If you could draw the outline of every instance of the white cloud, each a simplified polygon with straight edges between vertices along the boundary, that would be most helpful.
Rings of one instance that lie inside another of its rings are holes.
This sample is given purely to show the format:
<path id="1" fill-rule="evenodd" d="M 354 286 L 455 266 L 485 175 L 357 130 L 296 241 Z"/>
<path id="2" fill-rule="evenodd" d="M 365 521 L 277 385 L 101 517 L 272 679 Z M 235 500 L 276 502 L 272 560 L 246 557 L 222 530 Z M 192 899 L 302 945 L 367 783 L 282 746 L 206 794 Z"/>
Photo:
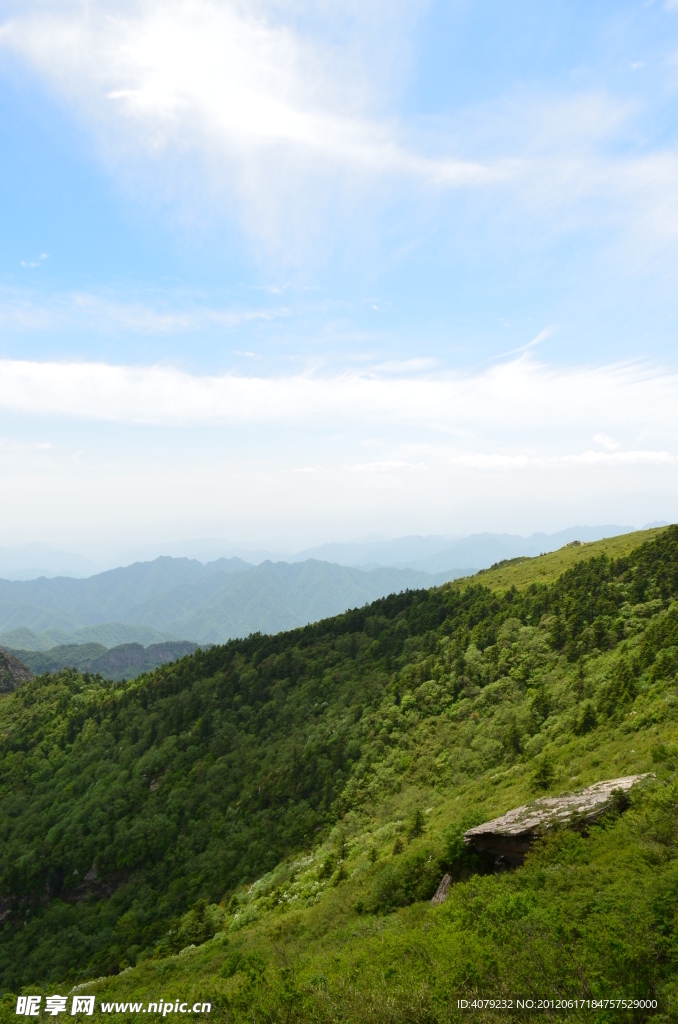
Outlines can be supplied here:
<path id="1" fill-rule="evenodd" d="M 408 372 L 413 373 L 424 370 L 431 370 L 437 365 L 438 360 L 428 357 L 413 357 L 408 359 L 394 360 L 388 360 L 377 364 L 374 368 L 375 372 L 403 374 Z"/>
<path id="2" fill-rule="evenodd" d="M 399 142 L 396 126 L 369 113 L 376 83 L 363 73 L 349 47 L 339 51 L 319 35 L 303 34 L 275 18 L 276 5 L 205 0 L 171 0 L 161 5 L 144 2 L 132 6 L 111 1 L 93 6 L 83 3 L 62 4 L 60 11 L 39 6 L 6 22 L 0 33 L 0 42 L 21 54 L 100 128 L 121 131 L 152 156 L 168 148 L 193 148 L 247 160 L 255 150 L 286 149 L 326 164 L 347 165 L 367 174 L 394 171 L 451 186 L 482 184 L 511 172 L 507 164 L 491 167 L 477 161 L 420 155 Z M 398 13 L 396 8 L 382 11 L 382 25 Z"/>
<path id="3" fill-rule="evenodd" d="M 399 534 L 557 529 L 578 522 L 645 522 L 678 517 L 678 375 L 641 365 L 555 367 L 526 356 L 467 375 L 407 369 L 398 374 L 377 370 L 329 376 L 310 373 L 270 378 L 253 375 L 195 376 L 167 366 L 116 366 L 100 363 L 48 363 L 0 360 L 0 422 L 5 436 L 30 435 L 38 444 L 15 451 L 0 445 L 0 465 L 5 489 L 22 495 L 22 501 L 0 504 L 0 527 L 7 538 L 116 539 L 215 536 L 303 548 L 311 539 L 346 538 L 372 532 Z M 53 446 L 42 447 L 46 433 Z"/>
<path id="4" fill-rule="evenodd" d="M 376 426 L 392 439 L 407 435 L 413 444 L 436 434 L 457 448 L 457 455 L 481 451 L 514 457 L 516 445 L 530 456 L 569 456 L 591 439 L 619 437 L 617 452 L 586 454 L 588 461 L 605 458 L 621 459 L 647 443 L 678 452 L 678 375 L 640 364 L 566 368 L 550 367 L 526 355 L 475 373 L 417 373 L 349 372 L 330 376 L 313 373 L 274 377 L 236 375 L 196 376 L 168 366 L 129 366 L 100 363 L 67 363 L 0 360 L 0 409 L 31 415 L 85 419 L 93 421 L 172 426 L 303 425 L 318 431 L 342 428 L 353 432 Z"/>
<path id="5" fill-rule="evenodd" d="M 618 451 L 620 445 L 606 434 L 602 433 L 598 433 L 593 438 L 594 442 L 606 449 L 607 451 L 612 452 Z"/>
<path id="6" fill-rule="evenodd" d="M 174 0 L 129 2 L 125 0 L 62 0 L 57 4 L 26 0 L 0 28 L 0 45 L 19 54 L 92 129 L 117 182 L 164 198 L 192 218 L 212 223 L 216 205 L 237 210 L 249 230 L 291 259 L 308 234 L 329 243 L 325 226 L 340 206 L 361 203 L 361 217 L 341 220 L 356 226 L 406 190 L 409 203 L 460 188 L 479 191 L 486 216 L 488 195 L 496 194 L 498 221 L 517 218 L 523 237 L 530 231 L 569 231 L 582 225 L 619 223 L 655 244 L 678 239 L 678 159 L 671 149 L 627 147 L 629 125 L 638 112 L 637 105 L 598 93 L 540 97 L 517 95 L 457 112 L 447 122 L 397 117 L 398 98 L 407 80 L 413 23 L 425 4 L 396 0 L 367 4 L 338 0 L 333 5 L 311 0 Z M 629 245 L 629 259 L 643 259 L 642 245 Z"/>

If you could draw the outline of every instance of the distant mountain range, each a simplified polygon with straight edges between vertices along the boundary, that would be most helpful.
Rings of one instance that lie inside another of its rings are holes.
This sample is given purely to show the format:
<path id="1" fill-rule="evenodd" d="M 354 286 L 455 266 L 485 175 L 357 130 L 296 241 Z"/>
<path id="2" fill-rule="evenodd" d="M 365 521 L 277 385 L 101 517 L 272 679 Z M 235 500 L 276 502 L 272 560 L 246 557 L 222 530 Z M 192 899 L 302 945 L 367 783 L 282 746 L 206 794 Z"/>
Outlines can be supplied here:
<path id="1" fill-rule="evenodd" d="M 535 534 L 527 538 L 506 534 L 480 534 L 454 541 L 441 537 L 404 537 L 391 541 L 325 545 L 302 552 L 291 561 L 265 561 L 255 566 L 236 556 L 203 563 L 198 560 L 165 556 L 81 578 L 61 576 L 26 580 L 0 580 L 0 646 L 8 650 L 52 652 L 54 648 L 99 644 L 103 650 L 136 644 L 141 649 L 171 641 L 189 641 L 195 644 L 219 643 L 254 632 L 274 633 L 306 624 L 367 603 L 393 592 L 435 586 L 454 578 L 470 574 L 504 559 L 550 552 L 573 540 L 590 541 L 632 531 L 618 526 L 576 527 L 553 534 Z M 81 651 L 88 664 L 101 656 Z M 63 658 L 63 650 L 53 657 Z"/>
<path id="2" fill-rule="evenodd" d="M 300 562 L 312 558 L 341 565 L 364 568 L 387 567 L 406 568 L 435 573 L 457 568 L 484 568 L 499 560 L 520 555 L 533 555 L 556 549 L 572 539 L 594 540 L 634 531 L 632 526 L 606 525 L 597 527 L 578 526 L 552 534 L 538 533 L 526 538 L 518 535 L 483 533 L 460 538 L 447 536 L 405 536 L 391 540 L 374 540 L 351 543 L 324 544 L 295 553 L 257 549 L 239 549 L 225 540 L 208 539 L 160 544 L 149 544 L 113 553 L 100 551 L 95 559 L 42 544 L 27 544 L 9 548 L 0 546 L 0 578 L 10 580 L 27 580 L 45 576 L 49 578 L 60 576 L 84 578 L 121 565 L 153 560 L 162 555 L 199 560 L 203 564 L 237 556 L 251 567 L 266 561 Z M 648 523 L 642 530 L 667 523 Z"/>
<path id="3" fill-rule="evenodd" d="M 0 547 L 0 578 L 11 580 L 23 580 L 45 576 L 65 576 L 86 577 L 97 571 L 97 564 L 81 555 L 62 551 L 43 544 L 34 543 L 22 545 L 14 548 Z"/>
<path id="4" fill-rule="evenodd" d="M 113 570 L 84 579 L 60 578 L 0 582 L 0 646 L 16 650 L 48 650 L 56 645 L 93 642 L 108 646 L 114 637 L 118 644 L 131 642 L 131 635 L 151 632 L 153 641 L 189 640 L 200 644 L 221 642 L 257 631 L 273 633 L 311 622 L 366 603 L 392 592 L 438 585 L 461 572 L 434 575 L 406 569 L 379 569 L 368 571 L 311 560 L 295 564 L 266 562 L 252 567 L 238 559 L 222 559 L 205 565 L 193 560 L 164 557 Z"/>
<path id="5" fill-rule="evenodd" d="M 407 536 L 388 541 L 357 543 L 333 543 L 307 549 L 292 557 L 292 561 L 314 558 L 339 564 L 366 568 L 389 566 L 433 573 L 440 573 L 461 567 L 473 571 L 487 568 L 498 561 L 521 556 L 531 557 L 556 550 L 573 540 L 588 542 L 632 532 L 635 528 L 628 526 L 607 525 L 598 527 L 576 526 L 552 534 L 536 533 L 526 538 L 517 535 L 482 533 L 454 540 L 440 536 Z"/>

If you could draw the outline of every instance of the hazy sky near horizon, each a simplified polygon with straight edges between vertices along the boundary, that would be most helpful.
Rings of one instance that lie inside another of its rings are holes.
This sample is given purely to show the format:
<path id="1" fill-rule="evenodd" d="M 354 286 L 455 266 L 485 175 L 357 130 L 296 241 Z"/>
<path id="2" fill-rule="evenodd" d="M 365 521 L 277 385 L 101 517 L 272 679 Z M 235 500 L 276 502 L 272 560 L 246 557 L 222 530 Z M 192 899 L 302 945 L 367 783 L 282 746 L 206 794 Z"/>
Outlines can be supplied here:
<path id="1" fill-rule="evenodd" d="M 375 534 L 556 530 L 573 523 L 678 520 L 678 0 L 596 2 L 357 0 L 98 0 L 0 0 L 0 527 L 4 545 L 32 541 L 85 545 L 221 536 L 237 543 L 296 547 Z"/>

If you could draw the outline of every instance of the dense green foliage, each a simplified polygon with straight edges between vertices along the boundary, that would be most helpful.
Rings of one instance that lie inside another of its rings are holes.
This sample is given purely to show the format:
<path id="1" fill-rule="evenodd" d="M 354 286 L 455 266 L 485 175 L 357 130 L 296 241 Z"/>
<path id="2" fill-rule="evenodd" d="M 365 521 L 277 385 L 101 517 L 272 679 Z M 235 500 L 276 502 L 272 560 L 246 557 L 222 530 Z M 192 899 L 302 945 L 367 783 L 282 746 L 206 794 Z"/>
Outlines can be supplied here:
<path id="1" fill-rule="evenodd" d="M 529 994 L 540 981 L 564 995 L 613 987 L 670 999 L 676 965 L 674 910 L 678 864 L 675 790 L 678 640 L 678 529 L 672 528 L 623 559 L 596 558 L 579 563 L 553 584 L 495 593 L 479 585 L 400 594 L 295 632 L 230 642 L 121 685 L 70 672 L 41 677 L 0 701 L 0 890 L 4 920 L 0 943 L 4 989 L 114 973 L 131 963 L 140 965 L 114 984 L 157 985 L 156 964 L 179 995 L 186 959 L 162 959 L 194 943 L 192 974 L 234 1014 L 255 1003 L 279 1019 L 439 1019 L 452 1014 L 448 986 Z M 555 836 L 520 869 L 503 876 L 490 875 L 459 840 L 465 827 L 545 791 L 557 792 L 652 767 L 659 780 L 590 834 Z M 445 869 L 456 879 L 446 905 L 434 911 L 426 904 Z M 296 945 L 298 975 L 291 974 L 284 950 Z M 376 965 L 367 980 L 360 973 L 365 962 Z"/>

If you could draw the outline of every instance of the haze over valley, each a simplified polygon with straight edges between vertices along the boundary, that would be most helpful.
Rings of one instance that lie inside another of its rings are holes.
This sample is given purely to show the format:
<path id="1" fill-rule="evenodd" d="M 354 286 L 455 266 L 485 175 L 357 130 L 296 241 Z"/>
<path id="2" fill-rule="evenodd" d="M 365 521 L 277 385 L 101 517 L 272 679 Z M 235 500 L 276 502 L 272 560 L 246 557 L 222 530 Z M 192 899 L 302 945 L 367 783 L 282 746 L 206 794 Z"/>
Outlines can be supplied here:
<path id="1" fill-rule="evenodd" d="M 255 566 L 238 557 L 222 558 L 204 564 L 195 559 L 162 557 L 103 572 L 83 579 L 56 576 L 18 581 L 0 580 L 0 644 L 11 650 L 47 651 L 53 647 L 96 643 L 108 648 L 123 644 L 148 645 L 180 640 L 203 644 L 219 643 L 256 632 L 275 633 L 334 615 L 398 591 L 431 587 L 462 576 L 468 576 L 499 561 L 552 551 L 574 540 L 587 542 L 628 532 L 628 527 L 574 527 L 553 535 L 537 534 L 529 537 L 483 534 L 451 541 L 441 537 L 405 537 L 390 541 L 327 545 L 300 553 L 288 561 L 263 561 Z"/>

